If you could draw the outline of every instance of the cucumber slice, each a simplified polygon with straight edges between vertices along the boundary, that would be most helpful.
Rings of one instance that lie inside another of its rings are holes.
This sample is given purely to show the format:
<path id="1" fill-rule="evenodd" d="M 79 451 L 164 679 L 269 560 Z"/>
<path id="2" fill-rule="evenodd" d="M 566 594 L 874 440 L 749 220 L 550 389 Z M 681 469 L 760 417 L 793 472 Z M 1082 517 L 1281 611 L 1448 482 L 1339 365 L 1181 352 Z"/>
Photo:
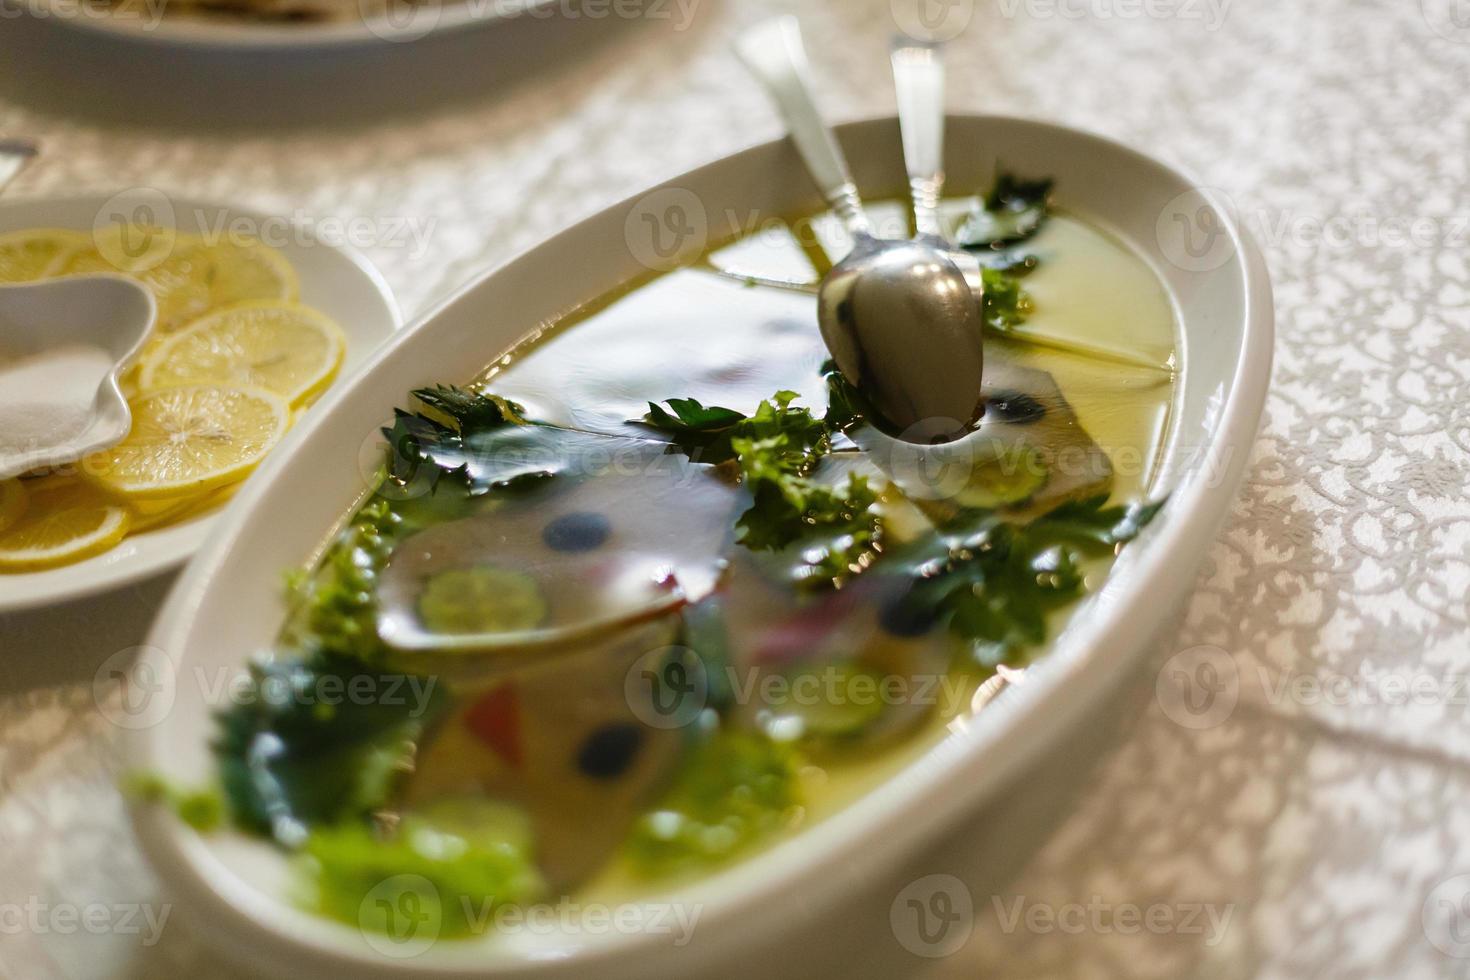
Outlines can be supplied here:
<path id="1" fill-rule="evenodd" d="M 788 683 L 788 704 L 775 706 L 763 717 L 766 734 L 779 740 L 800 739 L 846 739 L 862 735 L 882 717 L 885 711 L 881 690 L 881 679 L 870 671 L 850 663 L 829 664 L 791 670 L 783 675 Z"/>
<path id="2" fill-rule="evenodd" d="M 1044 460 L 1035 448 L 1025 443 L 1009 445 L 989 444 L 991 451 L 982 459 L 977 460 L 965 486 L 956 496 L 956 500 L 964 507 L 978 509 L 993 509 L 1020 504 L 1028 500 L 1048 482 L 1048 471 Z"/>
<path id="3" fill-rule="evenodd" d="M 476 635 L 490 633 L 526 631 L 540 626 L 547 618 L 548 606 L 536 582 L 527 574 L 499 567 L 483 565 L 440 572 L 428 580 L 418 599 L 418 614 L 425 628 L 435 633 Z"/>

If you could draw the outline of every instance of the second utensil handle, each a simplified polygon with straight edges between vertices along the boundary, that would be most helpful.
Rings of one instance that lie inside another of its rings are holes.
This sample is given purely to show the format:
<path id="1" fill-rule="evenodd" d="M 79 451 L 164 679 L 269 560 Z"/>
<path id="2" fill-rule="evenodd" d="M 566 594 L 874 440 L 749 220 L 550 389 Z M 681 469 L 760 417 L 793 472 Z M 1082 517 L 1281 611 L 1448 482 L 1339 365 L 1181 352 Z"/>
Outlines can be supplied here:
<path id="1" fill-rule="evenodd" d="M 916 229 L 920 235 L 942 236 L 938 208 L 945 177 L 943 166 L 944 118 L 944 67 L 941 52 L 936 46 L 907 41 L 895 43 L 891 54 L 904 154 L 914 208 Z"/>
<path id="2" fill-rule="evenodd" d="M 735 50 L 746 66 L 763 85 L 781 113 L 796 146 L 824 198 L 854 236 L 870 234 L 871 229 L 855 185 L 834 135 L 822 120 L 813 98 L 809 67 L 798 24 L 794 17 L 783 16 L 761 22 L 743 33 L 736 41 Z"/>

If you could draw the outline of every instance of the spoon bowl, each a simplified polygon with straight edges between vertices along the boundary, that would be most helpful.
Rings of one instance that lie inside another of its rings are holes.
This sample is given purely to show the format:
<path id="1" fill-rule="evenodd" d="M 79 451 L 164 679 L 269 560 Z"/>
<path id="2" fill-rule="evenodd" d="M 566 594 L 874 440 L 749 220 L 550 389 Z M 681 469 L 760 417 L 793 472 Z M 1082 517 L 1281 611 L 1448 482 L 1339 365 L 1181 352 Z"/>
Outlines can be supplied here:
<path id="1" fill-rule="evenodd" d="M 152 294 L 138 282 L 119 276 L 95 275 L 0 287 L 0 380 L 0 421 L 0 479 L 12 478 L 34 470 L 65 465 L 122 440 L 132 427 L 131 414 L 119 383 L 119 374 L 138 352 L 151 331 L 157 312 Z"/>
<path id="2" fill-rule="evenodd" d="M 984 411 L 980 385 L 983 367 L 982 316 L 965 275 L 946 255 L 922 240 L 904 242 L 864 239 L 826 275 L 819 292 L 818 315 L 822 336 L 843 376 L 862 391 L 890 424 L 913 441 L 951 440 L 962 436 Z"/>

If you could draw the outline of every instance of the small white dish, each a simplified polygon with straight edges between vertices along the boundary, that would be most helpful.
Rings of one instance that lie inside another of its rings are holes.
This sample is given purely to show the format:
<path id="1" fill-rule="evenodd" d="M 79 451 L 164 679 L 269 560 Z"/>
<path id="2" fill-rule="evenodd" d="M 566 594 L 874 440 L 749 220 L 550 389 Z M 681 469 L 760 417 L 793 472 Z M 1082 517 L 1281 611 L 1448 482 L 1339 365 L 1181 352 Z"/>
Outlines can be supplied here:
<path id="1" fill-rule="evenodd" d="M 0 441 L 0 479 L 10 479 L 37 468 L 62 466 L 123 440 L 131 427 L 131 413 L 119 383 L 119 374 L 144 345 L 156 315 L 156 304 L 150 292 L 135 280 L 105 274 L 0 287 L 0 353 L 8 362 L 25 361 L 32 382 L 78 389 L 74 392 L 29 393 L 14 384 L 0 383 L 0 425 L 7 429 L 0 438 L 15 443 L 13 451 Z M 19 433 L 21 418 L 42 408 L 46 407 L 45 425 L 37 425 L 35 438 Z M 41 359 L 70 354 L 66 363 L 42 364 Z"/>
<path id="2" fill-rule="evenodd" d="M 326 313 L 342 326 L 348 341 L 343 377 L 365 361 L 372 352 L 401 325 L 401 316 L 387 283 L 361 252 L 321 242 L 308 228 L 294 229 L 287 220 L 246 209 L 182 198 L 169 198 L 154 190 L 129 194 L 0 200 L 0 234 L 35 228 L 58 228 L 89 232 L 106 226 L 120 216 L 147 215 L 147 220 L 191 234 L 210 236 L 242 229 L 260 229 L 293 265 L 301 281 L 301 301 Z M 116 589 L 178 567 L 200 546 L 214 523 L 217 511 L 131 536 L 107 552 L 75 564 L 29 573 L 0 574 L 0 614 L 47 606 Z M 288 434 L 281 450 L 295 440 L 295 431 Z"/>
<path id="3" fill-rule="evenodd" d="M 1178 310 L 1180 375 L 1158 486 L 1171 492 L 1168 503 L 1026 677 L 873 792 L 804 832 L 707 878 L 649 900 L 699 911 L 698 926 L 682 946 L 668 932 L 525 930 L 466 941 L 406 944 L 310 915 L 289 902 L 286 859 L 269 845 L 229 831 L 200 836 L 162 806 L 136 806 L 132 814 L 142 846 L 178 905 L 222 952 L 262 975 L 369 978 L 624 978 L 739 973 L 797 975 L 810 947 L 822 944 L 808 924 L 851 901 L 855 885 L 894 870 L 942 831 L 1015 788 L 1043 754 L 1092 737 L 1079 723 L 1110 696 L 1183 601 L 1243 475 L 1269 384 L 1273 328 L 1270 286 L 1262 258 L 1226 209 L 1179 172 L 1107 139 L 1046 123 L 988 116 L 955 116 L 950 118 L 945 167 L 956 194 L 983 190 L 1002 161 L 1016 173 L 1053 175 L 1058 205 L 1111 231 L 1152 265 Z M 252 652 L 271 646 L 283 620 L 280 572 L 306 561 L 365 488 L 357 458 L 364 439 L 416 386 L 468 379 L 529 331 L 567 310 L 773 216 L 815 211 L 821 203 L 790 144 L 780 141 L 748 149 L 650 189 L 572 227 L 479 279 L 399 335 L 336 391 L 244 491 L 175 587 L 156 622 L 138 668 L 157 689 L 147 716 L 127 743 L 127 764 L 188 787 L 213 779 L 214 713 Z M 838 128 L 860 189 L 870 197 L 900 193 L 906 184 L 897 121 L 891 118 Z M 675 250 L 655 249 L 641 233 L 677 206 L 690 233 Z M 1187 233 L 1209 228 L 1204 249 Z"/>

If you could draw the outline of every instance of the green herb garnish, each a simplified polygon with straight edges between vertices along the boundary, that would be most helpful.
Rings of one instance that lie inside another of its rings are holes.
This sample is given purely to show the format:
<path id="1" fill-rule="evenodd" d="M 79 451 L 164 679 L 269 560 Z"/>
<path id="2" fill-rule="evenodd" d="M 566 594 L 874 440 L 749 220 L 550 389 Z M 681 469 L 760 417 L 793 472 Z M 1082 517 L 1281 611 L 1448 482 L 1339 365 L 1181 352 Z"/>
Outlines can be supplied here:
<path id="1" fill-rule="evenodd" d="M 211 831 L 220 827 L 225 815 L 225 803 L 219 792 L 213 789 L 186 789 L 176 785 L 157 773 L 149 772 L 131 772 L 122 779 L 121 790 L 131 800 L 164 805 L 172 809 L 183 822 L 201 833 Z"/>
<path id="2" fill-rule="evenodd" d="M 792 407 L 797 393 L 783 390 L 761 404 L 749 418 L 729 409 L 705 407 L 693 399 L 668 399 L 673 414 L 652 403 L 643 423 L 675 435 L 675 446 L 703 462 L 736 462 L 753 503 L 737 520 L 736 541 L 755 551 L 777 551 L 801 544 L 798 584 L 838 584 L 870 562 L 879 544 L 883 527 L 875 507 L 878 498 L 865 477 L 852 473 L 844 483 L 834 486 L 811 478 L 820 460 L 831 452 L 833 426 L 804 408 Z"/>
<path id="3" fill-rule="evenodd" d="M 568 431 L 527 421 L 518 405 L 496 396 L 453 387 L 440 386 L 412 392 L 426 410 L 414 414 L 397 408 L 393 425 L 382 430 L 390 445 L 387 477 L 401 488 L 436 490 L 446 479 L 475 493 L 537 481 L 553 474 L 557 462 L 556 443 Z"/>
<path id="4" fill-rule="evenodd" d="M 752 417 L 728 408 L 703 405 L 693 398 L 669 398 L 664 403 L 671 411 L 656 403 L 649 402 L 650 411 L 637 422 L 668 434 L 677 449 L 696 461 L 717 464 L 737 459 L 740 453 L 733 444 L 736 439 L 746 442 L 769 440 L 770 446 L 791 462 L 793 468 L 808 467 L 830 450 L 830 433 L 824 423 L 804 408 L 792 408 L 790 403 L 798 397 L 795 392 L 781 391 L 759 405 Z"/>
<path id="5" fill-rule="evenodd" d="M 521 406 L 499 396 L 456 386 L 437 385 L 430 388 L 416 390 L 412 393 L 427 409 L 440 415 L 461 434 L 469 429 L 492 427 L 504 424 L 529 425 Z"/>
<path id="6" fill-rule="evenodd" d="M 747 416 L 735 410 L 716 406 L 704 406 L 694 398 L 673 398 L 665 400 L 669 410 L 652 401 L 641 423 L 671 435 L 673 444 L 693 460 L 716 464 L 732 458 L 733 454 L 729 444 L 730 433 L 741 423 L 747 421 Z"/>
<path id="7" fill-rule="evenodd" d="M 799 396 L 793 391 L 779 391 L 770 399 L 761 402 L 754 414 L 731 430 L 731 442 L 737 456 L 748 450 L 757 451 L 771 463 L 792 474 L 807 475 L 818 460 L 831 451 L 831 434 L 824 422 L 812 415 L 809 409 L 792 407 L 792 402 Z"/>
<path id="8" fill-rule="evenodd" d="M 269 834 L 290 847 L 302 843 L 307 826 L 333 823 L 364 815 L 386 803 L 398 774 L 411 759 L 417 737 L 444 708 L 447 697 L 432 678 L 374 671 L 353 657 L 319 653 L 304 660 L 253 664 L 245 687 L 231 692 L 235 705 L 217 716 L 218 734 L 215 746 L 225 796 L 234 822 L 251 830 Z"/>
<path id="9" fill-rule="evenodd" d="M 629 837 L 628 850 L 634 870 L 645 878 L 704 868 L 726 861 L 782 827 L 792 807 L 799 805 L 802 798 L 797 777 L 800 761 L 793 747 L 758 735 L 717 730 L 695 748 L 658 806 L 638 819 Z"/>
<path id="10" fill-rule="evenodd" d="M 991 513 L 975 514 L 893 555 L 892 571 L 912 578 L 914 583 L 904 600 L 906 615 L 921 619 L 929 617 L 946 621 L 954 634 L 968 643 L 976 660 L 985 666 L 1022 661 L 1024 651 L 1046 641 L 1048 614 L 1080 597 L 1084 583 L 1080 567 L 1086 556 L 1103 554 L 1134 538 L 1159 510 L 1163 501 L 1106 507 L 1106 494 L 1086 500 L 1066 503 L 1024 524 L 1012 524 Z"/>
<path id="11" fill-rule="evenodd" d="M 784 474 L 769 465 L 759 449 L 754 448 L 740 458 L 755 500 L 737 521 L 736 542 L 757 551 L 778 551 L 794 545 L 800 548 L 799 565 L 795 577 L 796 584 L 807 587 L 840 584 L 870 564 L 882 536 L 883 524 L 876 510 L 877 496 L 866 477 L 852 472 L 845 483 L 830 487 L 806 478 Z"/>
<path id="12" fill-rule="evenodd" d="M 298 648 L 311 651 L 322 650 L 370 663 L 381 660 L 384 649 L 376 631 L 374 599 L 378 578 L 401 531 L 402 519 L 388 500 L 376 500 L 364 505 L 330 544 L 316 570 L 295 570 L 286 577 L 289 600 L 294 608 L 286 630 L 286 639 Z"/>
<path id="13" fill-rule="evenodd" d="M 1049 198 L 1053 183 L 1052 179 L 1027 180 L 1008 173 L 1001 173 L 997 177 L 995 185 L 983 201 L 967 218 L 958 233 L 958 242 L 966 248 L 998 250 L 1016 245 L 1029 239 L 1042 227 L 1048 214 Z"/>
<path id="14" fill-rule="evenodd" d="M 499 906 L 532 902 L 544 895 L 547 887 L 534 862 L 534 844 L 529 819 L 518 809 L 491 800 L 446 800 L 422 812 L 405 814 L 391 837 L 384 838 L 362 823 L 314 830 L 304 845 L 308 870 L 315 889 L 315 905 L 321 912 L 355 926 L 383 932 L 400 941 L 469 935 L 494 925 L 488 917 Z"/>
<path id="15" fill-rule="evenodd" d="M 991 191 L 966 219 L 958 234 L 959 243 L 974 254 L 981 264 L 984 287 L 983 316 L 987 327 L 1002 333 L 1020 324 L 1030 312 L 1030 300 L 1017 281 L 1035 269 L 1039 262 L 1037 256 L 1023 252 L 1019 246 L 1034 236 L 1044 224 L 1049 212 L 1050 179 L 1027 180 L 1002 172 Z"/>
<path id="16" fill-rule="evenodd" d="M 1030 296 L 1021 288 L 1020 281 L 1015 277 L 997 269 L 983 268 L 981 272 L 984 289 L 982 304 L 982 317 L 987 327 L 1000 333 L 1007 332 L 1025 321 L 1031 310 Z"/>
<path id="17" fill-rule="evenodd" d="M 820 370 L 828 385 L 828 407 L 823 420 L 831 432 L 845 431 L 858 424 L 864 423 L 877 416 L 867 399 L 855 386 L 851 385 L 837 367 L 834 359 L 830 358 L 822 363 Z"/>

